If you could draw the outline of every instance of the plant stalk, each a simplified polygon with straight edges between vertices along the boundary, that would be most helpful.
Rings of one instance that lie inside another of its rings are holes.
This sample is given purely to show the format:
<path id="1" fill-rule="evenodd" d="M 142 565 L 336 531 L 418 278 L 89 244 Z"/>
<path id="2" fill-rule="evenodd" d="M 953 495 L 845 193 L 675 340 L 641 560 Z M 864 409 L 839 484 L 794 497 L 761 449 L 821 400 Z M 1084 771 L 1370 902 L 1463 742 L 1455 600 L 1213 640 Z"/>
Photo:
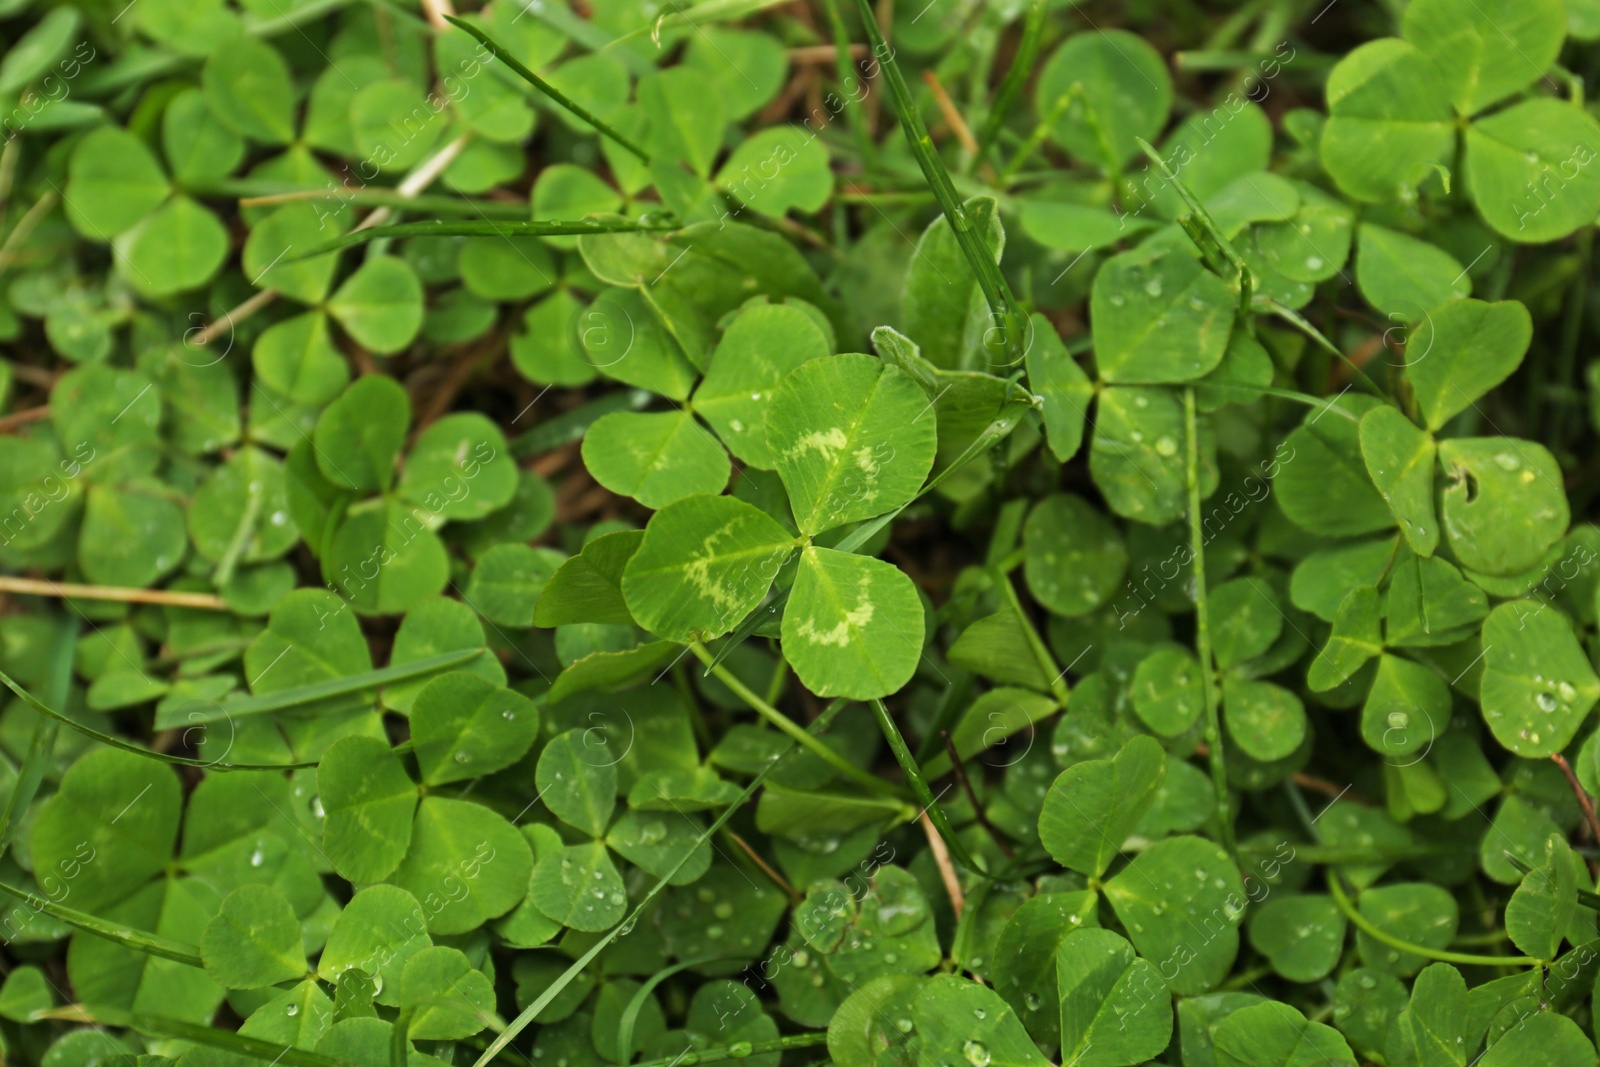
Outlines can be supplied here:
<path id="1" fill-rule="evenodd" d="M 1188 514 L 1196 612 L 1196 644 L 1202 672 L 1202 687 L 1206 719 L 1205 734 L 1212 780 L 1217 799 L 1217 817 L 1222 843 L 1237 867 L 1239 860 L 1232 819 L 1222 738 L 1216 668 L 1211 642 L 1204 555 L 1204 537 L 1200 510 L 1198 421 L 1193 386 L 1184 389 L 1186 485 L 1188 498 Z"/>
<path id="2" fill-rule="evenodd" d="M 887 782 L 872 775 L 853 764 L 764 700 L 727 669 L 715 663 L 709 651 L 700 642 L 692 642 L 690 647 L 695 656 L 708 667 L 709 673 L 723 683 L 760 716 L 831 767 L 842 776 L 879 795 L 901 799 L 900 792 Z"/>

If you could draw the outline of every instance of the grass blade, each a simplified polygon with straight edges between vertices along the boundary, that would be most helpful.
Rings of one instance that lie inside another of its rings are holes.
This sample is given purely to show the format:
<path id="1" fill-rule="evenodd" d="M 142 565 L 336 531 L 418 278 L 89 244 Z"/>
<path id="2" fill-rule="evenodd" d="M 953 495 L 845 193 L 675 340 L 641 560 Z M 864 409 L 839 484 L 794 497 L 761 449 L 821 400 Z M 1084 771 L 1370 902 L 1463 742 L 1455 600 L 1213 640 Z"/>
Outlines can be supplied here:
<path id="1" fill-rule="evenodd" d="M 238 1033 L 155 1015 L 124 1011 L 99 1005 L 91 1009 L 81 1006 L 59 1010 L 43 1016 L 128 1029 L 149 1036 L 175 1038 L 283 1067 L 358 1067 L 350 1062 L 308 1050 L 246 1036 Z"/>
<path id="2" fill-rule="evenodd" d="M 972 161 L 973 167 L 981 166 L 1004 124 L 1010 109 L 1033 73 L 1043 34 L 1045 10 L 1044 0 L 1032 0 L 1025 18 L 1022 36 L 1014 59 L 994 97 L 989 113 L 977 134 L 978 150 Z"/>
<path id="3" fill-rule="evenodd" d="M 1190 217 L 1187 224 L 1181 216 L 1179 222 L 1214 270 L 1220 274 L 1225 273 L 1224 267 L 1230 267 L 1236 272 L 1240 291 L 1239 309 L 1241 317 L 1248 311 L 1254 287 L 1253 273 L 1223 232 L 1200 202 L 1150 144 L 1142 138 L 1136 138 L 1141 150 L 1159 169 L 1162 175 L 1173 187 L 1189 209 Z"/>
<path id="4" fill-rule="evenodd" d="M 454 15 L 444 15 L 446 20 L 479 41 L 499 60 L 542 93 L 647 164 L 651 162 L 650 154 L 585 108 L 568 97 L 504 50 L 480 30 Z"/>
<path id="5" fill-rule="evenodd" d="M 708 674 L 713 675 L 766 720 L 844 777 L 877 794 L 897 799 L 900 792 L 887 782 L 872 775 L 847 760 L 836 751 L 809 734 L 781 712 L 772 707 L 728 670 L 712 663 L 712 657 L 702 644 L 696 642 L 690 646 L 697 658 L 708 665 Z"/>
<path id="6" fill-rule="evenodd" d="M 59 730 L 59 721 L 47 715 L 39 715 L 36 720 L 28 750 L 17 773 L 13 788 L 0 815 L 0 856 L 5 856 L 18 821 L 34 800 L 50 759 Z M 73 674 L 73 661 L 79 626 L 74 618 L 62 623 L 62 632 L 55 649 L 46 696 L 55 703 L 65 703 Z"/>
<path id="7" fill-rule="evenodd" d="M 738 1059 L 795 1049 L 812 1047 L 824 1044 L 827 1039 L 827 1032 L 811 1032 L 784 1036 L 770 1040 L 701 1050 L 686 1054 L 681 1052 L 673 1056 L 644 1062 L 637 1067 L 674 1067 L 691 1064 L 698 1065 L 730 1059 Z"/>
<path id="8" fill-rule="evenodd" d="M 224 771 L 247 770 L 272 770 L 295 769 L 315 766 L 316 762 L 283 764 L 239 764 L 209 761 L 176 756 L 142 748 L 78 722 L 48 706 L 21 687 L 4 672 L 0 672 L 0 682 L 37 712 L 105 745 L 163 763 Z"/>
<path id="9" fill-rule="evenodd" d="M 795 746 L 793 742 L 783 752 L 775 754 L 753 778 L 735 801 L 727 806 L 698 837 L 693 847 L 684 851 L 678 861 L 660 877 L 622 922 L 603 935 L 540 994 L 497 1036 L 474 1063 L 472 1067 L 485 1067 L 588 967 L 596 957 L 619 938 L 632 931 L 641 916 L 688 860 L 695 850 L 722 829 L 762 785 L 766 777 Z M 825 730 L 835 714 L 846 705 L 841 701 L 834 704 L 807 727 L 806 732 L 814 737 Z"/>
<path id="10" fill-rule="evenodd" d="M 258 697 L 249 697 L 214 705 L 211 713 L 196 711 L 187 723 L 196 725 L 275 711 L 363 691 L 396 681 L 408 680 L 464 663 L 486 652 L 482 649 L 468 649 L 438 655 L 404 665 L 390 667 Z M 235 763 L 181 757 L 141 748 L 81 723 L 50 707 L 26 691 L 4 672 L 0 672 L 0 682 L 36 711 L 88 737 L 114 748 L 171 765 L 195 767 L 222 772 L 302 769 L 317 766 L 317 761 L 271 764 Z"/>
<path id="11" fill-rule="evenodd" d="M 1196 649 L 1200 664 L 1205 715 L 1205 730 L 1211 774 L 1217 798 L 1217 816 L 1224 845 L 1236 865 L 1239 861 L 1230 810 L 1228 786 L 1221 731 L 1216 665 L 1211 646 L 1204 551 L 1206 539 L 1200 512 L 1198 421 L 1193 387 L 1184 389 L 1185 439 L 1185 469 L 1196 616 Z"/>
<path id="12" fill-rule="evenodd" d="M 412 662 L 364 672 L 346 677 L 261 695 L 225 701 L 217 706 L 215 717 L 189 720 L 196 723 L 212 722 L 231 717 L 248 716 L 277 711 L 377 688 L 399 681 L 407 681 L 462 665 L 487 652 L 483 648 L 458 650 L 428 657 Z"/>
<path id="13" fill-rule="evenodd" d="M 297 262 L 383 238 L 484 236 L 497 237 L 541 237 L 634 232 L 662 232 L 681 228 L 677 222 L 654 222 L 608 219 L 582 220 L 494 221 L 450 221 L 436 220 L 397 224 L 358 230 L 315 246 L 311 250 L 283 259 L 285 263 Z"/>
<path id="14" fill-rule="evenodd" d="M 30 891 L 0 881 L 0 892 L 20 900 L 35 912 L 43 913 L 81 930 L 130 949 L 199 968 L 203 965 L 198 949 L 153 933 L 129 929 L 123 924 L 110 922 L 93 915 L 55 903 Z"/>
<path id="15" fill-rule="evenodd" d="M 955 833 L 946 813 L 944 812 L 886 706 L 880 698 L 870 701 L 881 731 L 912 788 L 951 854 L 966 868 L 985 879 L 992 877 L 972 856 Z"/>
<path id="16" fill-rule="evenodd" d="M 1016 302 L 1003 275 L 965 209 L 948 171 L 935 148 L 892 51 L 884 39 L 868 0 L 856 0 L 872 51 L 889 83 L 891 102 L 906 135 L 910 148 L 939 204 L 990 308 L 994 321 L 1004 332 L 1008 349 L 1018 361 L 1024 352 L 1025 324 L 1019 318 Z"/>

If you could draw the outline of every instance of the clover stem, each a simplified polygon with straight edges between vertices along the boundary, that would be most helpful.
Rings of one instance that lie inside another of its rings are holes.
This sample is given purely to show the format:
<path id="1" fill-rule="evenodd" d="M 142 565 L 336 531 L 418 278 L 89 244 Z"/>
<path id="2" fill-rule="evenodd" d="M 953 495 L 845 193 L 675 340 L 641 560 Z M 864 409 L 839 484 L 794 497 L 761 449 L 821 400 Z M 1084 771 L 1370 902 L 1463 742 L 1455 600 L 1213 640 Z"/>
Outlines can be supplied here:
<path id="1" fill-rule="evenodd" d="M 1211 645 L 1204 553 L 1205 539 L 1201 523 L 1199 475 L 1199 451 L 1195 391 L 1192 386 L 1184 389 L 1185 439 L 1185 470 L 1197 629 L 1196 646 L 1201 664 L 1203 700 L 1206 718 L 1205 735 L 1213 784 L 1217 799 L 1217 815 L 1222 841 L 1237 867 L 1239 860 L 1231 816 L 1225 760 L 1221 735 L 1219 697 L 1217 689 L 1216 666 Z"/>
<path id="2" fill-rule="evenodd" d="M 1430 959 L 1459 965 L 1500 967 L 1511 966 L 1539 966 L 1543 961 L 1528 956 L 1497 956 L 1452 952 L 1408 942 L 1381 929 L 1358 911 L 1345 893 L 1341 878 L 1336 870 L 1330 868 L 1327 873 L 1327 883 L 1332 897 L 1337 907 L 1356 928 L 1376 940 L 1392 948 Z"/>
<path id="3" fill-rule="evenodd" d="M 390 1067 L 406 1067 L 409 1048 L 408 1034 L 413 1010 L 408 1006 L 401 1009 L 391 1029 L 389 1052 Z"/>
<path id="4" fill-rule="evenodd" d="M 965 793 L 979 823 L 988 833 L 1002 853 L 1009 859 L 1015 859 L 1015 850 L 988 817 L 965 769 L 963 761 L 948 730 L 940 730 L 938 734 L 952 763 L 952 770 L 958 783 Z"/>
<path id="5" fill-rule="evenodd" d="M 729 829 L 723 829 L 723 836 L 737 846 L 789 899 L 792 905 L 799 905 L 805 897 L 769 863 L 739 834 Z"/>
<path id="6" fill-rule="evenodd" d="M 985 878 L 990 877 L 983 867 L 979 865 L 956 835 L 946 813 L 940 805 L 919 765 L 881 698 L 869 701 L 882 733 L 914 792 L 923 805 L 923 814 L 929 818 L 949 850 L 964 867 Z"/>
<path id="7" fill-rule="evenodd" d="M 689 646 L 697 658 L 709 668 L 710 673 L 725 685 L 758 714 L 820 759 L 844 777 L 879 795 L 900 798 L 900 791 L 887 782 L 872 775 L 853 764 L 764 700 L 727 669 L 714 663 L 713 658 L 701 643 L 694 642 Z"/>

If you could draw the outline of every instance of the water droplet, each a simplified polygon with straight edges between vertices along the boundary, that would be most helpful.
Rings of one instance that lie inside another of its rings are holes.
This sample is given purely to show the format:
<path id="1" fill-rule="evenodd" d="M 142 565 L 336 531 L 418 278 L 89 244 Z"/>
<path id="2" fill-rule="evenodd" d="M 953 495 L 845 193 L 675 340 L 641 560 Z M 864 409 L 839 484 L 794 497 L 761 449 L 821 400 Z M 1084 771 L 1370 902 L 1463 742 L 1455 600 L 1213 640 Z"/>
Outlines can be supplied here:
<path id="1" fill-rule="evenodd" d="M 1558 684 L 1557 689 L 1560 699 L 1564 702 L 1570 703 L 1576 698 L 1577 694 L 1575 687 L 1567 682 L 1563 681 Z"/>
<path id="2" fill-rule="evenodd" d="M 1176 454 L 1177 450 L 1177 444 L 1171 437 L 1163 436 L 1156 441 L 1155 446 L 1157 453 L 1163 456 L 1171 456 Z"/>
<path id="3" fill-rule="evenodd" d="M 471 762 L 471 757 L 466 751 L 458 751 L 454 757 L 455 761 L 460 764 L 466 764 Z"/>
<path id="4" fill-rule="evenodd" d="M 1125 298 L 1119 293 L 1112 293 L 1108 299 L 1110 303 L 1113 307 L 1122 307 L 1125 303 Z"/>
<path id="5" fill-rule="evenodd" d="M 1494 458 L 1495 463 L 1502 469 L 1508 471 L 1515 471 L 1521 466 L 1520 461 L 1518 457 L 1508 452 L 1503 452 L 1497 454 Z"/>
<path id="6" fill-rule="evenodd" d="M 1147 294 L 1152 297 L 1159 297 L 1162 292 L 1162 284 L 1159 277 L 1153 277 L 1145 284 L 1144 289 Z"/>
<path id="7" fill-rule="evenodd" d="M 292 1017 L 298 1014 L 299 1010 L 298 1006 L 294 1004 L 287 1005 L 286 1014 L 291 1017 Z"/>
<path id="8" fill-rule="evenodd" d="M 1025 994 L 1024 1001 L 1026 1008 L 1031 1011 L 1037 1011 L 1041 1006 L 1042 1002 L 1039 996 L 1031 992 Z"/>
<path id="9" fill-rule="evenodd" d="M 1540 710 L 1547 712 L 1554 712 L 1557 707 L 1557 702 L 1553 696 L 1546 692 L 1540 692 L 1535 696 L 1535 701 Z"/>
<path id="10" fill-rule="evenodd" d="M 734 906 L 725 900 L 716 904 L 713 908 L 713 914 L 719 919 L 726 920 L 732 918 L 734 911 Z"/>
<path id="11" fill-rule="evenodd" d="M 512 709 L 504 709 L 501 714 L 502 718 L 508 721 L 515 720 L 516 714 Z"/>
<path id="12" fill-rule="evenodd" d="M 706 935 L 708 939 L 716 940 L 721 938 L 724 934 L 724 929 L 719 925 L 714 925 L 706 929 Z"/>
<path id="13" fill-rule="evenodd" d="M 1304 263 L 1307 270 L 1318 270 L 1322 268 L 1324 264 L 1324 260 L 1319 256 L 1308 256 Z"/>
<path id="14" fill-rule="evenodd" d="M 727 1046 L 727 1053 L 730 1058 L 740 1059 L 748 1057 L 753 1052 L 753 1044 L 749 1041 L 738 1041 Z"/>
<path id="15" fill-rule="evenodd" d="M 974 1067 L 987 1067 L 991 1060 L 991 1054 L 984 1044 L 975 1040 L 968 1040 L 962 1047 L 963 1056 Z"/>
<path id="16" fill-rule="evenodd" d="M 262 866 L 264 861 L 264 851 L 259 847 L 252 852 L 249 860 L 251 867 L 258 868 Z"/>
<path id="17" fill-rule="evenodd" d="M 745 426 L 741 420 L 737 419 L 732 419 L 729 423 L 730 429 L 734 432 L 742 432 L 745 430 Z"/>
<path id="18" fill-rule="evenodd" d="M 910 1018 L 902 1017 L 895 1021 L 896 1028 L 905 1033 L 909 1033 L 913 1028 L 913 1022 Z"/>

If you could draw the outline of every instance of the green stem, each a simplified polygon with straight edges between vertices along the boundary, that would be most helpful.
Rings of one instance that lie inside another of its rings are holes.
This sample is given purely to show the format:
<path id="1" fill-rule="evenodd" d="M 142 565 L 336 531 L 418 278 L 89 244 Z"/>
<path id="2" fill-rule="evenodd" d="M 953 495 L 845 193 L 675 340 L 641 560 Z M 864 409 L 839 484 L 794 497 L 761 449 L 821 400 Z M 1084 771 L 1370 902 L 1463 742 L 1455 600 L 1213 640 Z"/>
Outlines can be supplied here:
<path id="1" fill-rule="evenodd" d="M 409 681 L 430 674 L 465 665 L 480 656 L 489 654 L 485 649 L 479 648 L 442 653 L 411 662 L 266 694 L 229 700 L 215 706 L 213 715 L 198 714 L 191 722 L 198 724 L 279 711 L 328 699 L 362 692 L 398 682 Z"/>
<path id="2" fill-rule="evenodd" d="M 699 834 L 693 846 L 681 852 L 680 857 L 643 896 L 623 921 L 602 936 L 517 1015 L 474 1062 L 473 1067 L 485 1067 L 587 968 L 599 954 L 635 928 L 640 918 L 699 847 L 722 829 L 762 785 L 766 777 L 782 758 L 794 749 L 791 745 L 785 752 L 774 754 L 748 784 L 739 797 L 725 808 L 711 824 Z M 844 703 L 838 702 L 812 722 L 807 735 L 825 730 Z"/>
<path id="3" fill-rule="evenodd" d="M 1325 413 L 1332 413 L 1353 422 L 1360 422 L 1359 417 L 1350 411 L 1334 403 L 1331 399 L 1312 396 L 1298 391 L 1239 382 L 1227 382 L 1206 385 L 1207 390 L 1222 391 L 1236 390 L 1256 395 L 1269 396 L 1318 409 Z"/>
<path id="4" fill-rule="evenodd" d="M 1268 312 L 1284 320 L 1303 332 L 1318 346 L 1344 363 L 1364 386 L 1376 396 L 1392 404 L 1396 403 L 1383 388 L 1367 374 L 1365 370 L 1346 355 L 1313 325 L 1296 311 L 1268 298 L 1262 304 Z"/>
<path id="5" fill-rule="evenodd" d="M 15 898 L 34 911 L 48 915 L 64 923 L 127 948 L 199 968 L 204 967 L 198 950 L 192 947 L 156 934 L 130 929 L 118 923 L 112 923 L 93 915 L 55 903 L 30 891 L 0 881 L 0 892 Z"/>
<path id="6" fill-rule="evenodd" d="M 1205 730 L 1211 774 L 1217 798 L 1217 817 L 1224 846 L 1238 866 L 1238 854 L 1231 815 L 1225 760 L 1221 731 L 1218 686 L 1210 635 L 1208 598 L 1204 554 L 1205 541 L 1200 508 L 1198 426 L 1193 386 L 1184 389 L 1186 483 L 1188 502 L 1188 514 L 1196 611 L 1196 645 L 1201 667 L 1206 721 Z"/>
<path id="7" fill-rule="evenodd" d="M 827 1040 L 827 1032 L 813 1032 L 786 1036 L 761 1042 L 740 1042 L 733 1045 L 697 1051 L 681 1052 L 674 1056 L 642 1062 L 635 1067 L 688 1067 L 730 1059 L 738 1059 L 795 1049 L 812 1047 L 825 1044 Z"/>
<path id="8" fill-rule="evenodd" d="M 1028 138 L 1002 169 L 995 181 L 1002 187 L 1007 186 L 1017 173 L 1041 146 L 1061 116 L 1080 92 L 1079 86 L 1075 84 L 1072 88 L 1058 97 L 1051 106 L 1050 111 L 1042 117 Z"/>
<path id="9" fill-rule="evenodd" d="M 0 858 L 6 854 L 19 820 L 28 809 L 36 795 L 51 758 L 59 731 L 59 721 L 47 715 L 39 715 L 36 719 L 28 750 L 18 770 L 4 809 L 0 814 Z M 61 633 L 55 646 L 48 674 L 46 696 L 57 703 L 64 703 L 68 695 L 73 675 L 73 662 L 79 626 L 77 617 L 61 623 Z"/>
<path id="10" fill-rule="evenodd" d="M 664 232 L 682 228 L 677 222 L 651 222 L 624 220 L 587 219 L 583 220 L 491 221 L 421 221 L 358 230 L 315 246 L 309 250 L 284 259 L 284 263 L 293 263 L 380 239 L 415 237 L 489 236 L 494 237 L 541 237 L 611 233 Z"/>
<path id="11" fill-rule="evenodd" d="M 1239 308 L 1241 319 L 1249 309 L 1254 288 L 1253 273 L 1222 230 L 1178 175 L 1149 143 L 1141 138 L 1135 138 L 1142 151 L 1177 192 L 1189 210 L 1191 218 L 1186 222 L 1182 216 L 1178 220 L 1197 247 L 1219 273 L 1224 264 L 1232 268 L 1236 274 L 1239 287 Z"/>
<path id="12" fill-rule="evenodd" d="M 848 31 L 838 5 L 838 0 L 823 0 L 823 6 L 836 48 L 836 71 L 840 84 L 840 90 L 849 97 L 847 85 L 854 76 Z M 859 154 L 864 163 L 870 162 L 875 154 L 873 144 L 865 123 L 859 113 L 852 112 L 845 118 L 856 139 Z M 843 111 L 851 110 L 846 106 Z"/>
<path id="13" fill-rule="evenodd" d="M 176 756 L 139 747 L 80 723 L 46 705 L 18 685 L 6 673 L 0 672 L 0 682 L 36 711 L 82 734 L 108 746 L 164 763 L 202 768 L 220 771 L 301 769 L 316 766 L 316 762 L 277 764 L 240 764 L 202 760 Z"/>
<path id="14" fill-rule="evenodd" d="M 1045 5 L 1044 0 L 1032 0 L 1025 18 L 1022 34 L 1015 57 L 993 99 L 989 113 L 976 136 L 978 150 L 972 162 L 974 168 L 982 165 L 1003 126 L 1009 110 L 1035 70 L 1035 62 L 1043 36 Z"/>
<path id="15" fill-rule="evenodd" d="M 1068 703 L 1069 691 L 1063 676 L 1065 672 L 1060 669 L 1032 622 L 1026 614 L 1009 576 L 1002 570 L 996 576 L 1007 602 L 1022 626 L 1034 658 L 1041 670 L 1051 678 L 1049 685 L 1052 694 L 1063 707 Z"/>
<path id="16" fill-rule="evenodd" d="M 54 1010 L 41 1016 L 98 1025 L 130 1029 L 145 1035 L 173 1038 L 286 1067 L 355 1067 L 350 1062 L 308 1050 L 180 1020 L 148 1014 L 127 1012 L 102 1006 Z"/>
<path id="17" fill-rule="evenodd" d="M 964 867 L 985 878 L 990 877 L 983 867 L 977 863 L 957 836 L 946 814 L 938 801 L 882 699 L 874 699 L 870 702 L 883 735 L 913 790 L 950 852 Z"/>
<path id="18" fill-rule="evenodd" d="M 214 586 L 220 589 L 229 582 L 249 542 L 262 507 L 262 491 L 253 488 L 257 483 L 251 482 L 252 489 L 247 489 L 246 502 L 234 531 L 221 557 L 214 568 L 211 577 Z"/>
<path id="19" fill-rule="evenodd" d="M 651 161 L 650 155 L 638 145 L 557 89 L 504 50 L 480 30 L 461 19 L 451 15 L 444 15 L 446 20 L 479 41 L 499 60 L 541 92 L 604 135 L 608 137 L 648 165 Z"/>
<path id="20" fill-rule="evenodd" d="M 465 663 L 486 652 L 480 648 L 437 655 L 411 663 L 266 695 L 213 705 L 211 714 L 197 714 L 188 724 L 197 725 L 278 710 L 371 689 L 390 682 L 406 680 Z M 269 764 L 237 763 L 180 757 L 139 747 L 83 724 L 50 707 L 17 684 L 10 676 L 0 671 L 0 682 L 36 711 L 90 738 L 114 748 L 170 765 L 195 767 L 219 772 L 304 769 L 317 766 L 317 761 Z"/>
<path id="21" fill-rule="evenodd" d="M 699 642 L 692 642 L 689 647 L 698 659 L 708 667 L 709 673 L 723 683 L 750 707 L 775 727 L 827 764 L 842 776 L 880 795 L 900 799 L 900 792 L 889 783 L 870 774 L 853 764 L 764 700 L 727 669 L 715 663 L 709 651 Z"/>
<path id="22" fill-rule="evenodd" d="M 1024 324 L 1018 321 L 1016 303 L 1005 278 L 983 238 L 977 231 L 959 197 L 949 173 L 939 156 L 892 51 L 885 42 L 869 0 L 856 0 L 872 50 L 890 87 L 891 100 L 913 155 L 938 200 L 946 220 L 973 273 L 997 324 L 1005 330 L 1007 346 L 1019 360 L 1023 350 Z"/>
<path id="23" fill-rule="evenodd" d="M 477 219 L 526 221 L 530 206 L 526 203 L 434 195 L 405 196 L 396 189 L 376 187 L 349 187 L 333 183 L 321 186 L 247 178 L 239 179 L 230 178 L 182 184 L 183 191 L 197 197 L 259 199 L 282 203 L 332 201 L 360 206 L 387 207 L 433 215 L 460 216 Z"/>
<path id="24" fill-rule="evenodd" d="M 1498 956 L 1461 953 L 1432 948 L 1408 942 L 1381 929 L 1359 912 L 1346 895 L 1337 872 L 1331 869 L 1327 873 L 1327 883 L 1332 897 L 1337 907 L 1356 928 L 1376 940 L 1392 948 L 1438 961 L 1467 966 L 1484 966 L 1493 967 L 1522 966 L 1533 967 L 1541 965 L 1544 961 L 1525 956 Z"/>

